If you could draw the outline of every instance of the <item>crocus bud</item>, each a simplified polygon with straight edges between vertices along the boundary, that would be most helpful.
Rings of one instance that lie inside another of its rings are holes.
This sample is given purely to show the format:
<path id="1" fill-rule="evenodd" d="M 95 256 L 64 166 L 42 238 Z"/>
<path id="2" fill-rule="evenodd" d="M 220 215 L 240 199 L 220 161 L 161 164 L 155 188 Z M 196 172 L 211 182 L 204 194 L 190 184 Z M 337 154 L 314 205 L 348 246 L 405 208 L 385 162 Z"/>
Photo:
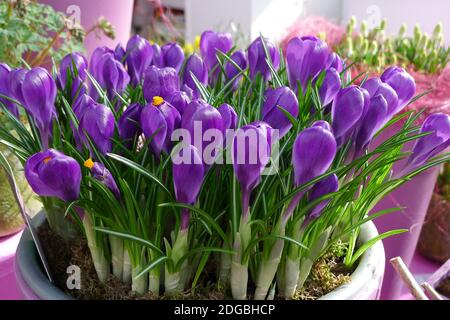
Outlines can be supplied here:
<path id="1" fill-rule="evenodd" d="M 370 98 L 374 97 L 378 95 L 382 95 L 386 101 L 387 105 L 386 122 L 395 114 L 399 103 L 397 94 L 393 88 L 388 84 L 383 82 L 378 78 L 371 78 L 364 83 L 362 87 L 368 91 Z"/>
<path id="2" fill-rule="evenodd" d="M 411 154 L 406 165 L 412 169 L 420 166 L 426 162 L 429 159 L 437 155 L 444 150 L 450 145 L 450 116 L 443 113 L 436 113 L 427 117 L 421 126 L 420 133 L 424 133 L 431 132 L 431 134 L 421 137 L 417 140 Z"/>
<path id="3" fill-rule="evenodd" d="M 170 93 L 166 101 L 177 109 L 181 116 L 182 114 L 183 116 L 184 111 L 191 100 L 190 99 L 188 95 L 183 91 L 175 91 L 171 93 Z"/>
<path id="4" fill-rule="evenodd" d="M 8 65 L 2 63 L 1 65 L 0 63 L 0 94 L 6 96 L 13 98 L 11 92 L 10 94 L 9 78 L 11 70 L 10 69 Z M 11 101 L 5 98 L 1 97 L 0 98 L 0 104 L 4 104 L 7 109 L 15 116 L 18 118 L 19 116 L 19 111 L 16 105 Z"/>
<path id="5" fill-rule="evenodd" d="M 120 138 L 122 139 L 127 146 L 131 146 L 132 142 L 137 136 L 141 134 L 140 121 L 141 114 L 143 107 L 138 103 L 134 103 L 127 107 L 127 108 L 124 112 L 120 118 L 118 122 L 118 129 Z"/>
<path id="6" fill-rule="evenodd" d="M 229 82 L 230 81 L 238 75 L 241 71 L 242 70 L 244 71 L 247 67 L 247 60 L 246 55 L 244 51 L 235 51 L 230 57 L 230 58 L 236 65 L 231 62 L 227 60 L 224 67 L 225 71 L 226 78 Z M 242 77 L 242 75 L 241 75 L 234 80 L 232 87 L 234 91 L 237 87 L 239 81 Z M 235 66 L 239 66 L 240 70 Z"/>
<path id="7" fill-rule="evenodd" d="M 25 162 L 25 176 L 33 191 L 40 196 L 47 197 L 56 197 L 67 202 L 76 200 L 79 197 L 81 176 L 81 168 L 76 160 L 60 152 L 53 149 L 48 150 L 34 154 Z"/>
<path id="8" fill-rule="evenodd" d="M 155 66 L 149 66 L 145 72 L 143 87 L 143 91 L 145 99 L 149 102 L 152 101 L 153 97 L 158 96 L 162 97 L 164 99 L 168 98 L 172 93 L 179 90 L 179 80 L 178 75 L 175 69 L 170 67 L 163 68 L 159 68 Z"/>
<path id="9" fill-rule="evenodd" d="M 147 40 L 143 38 L 138 35 L 135 35 L 129 39 L 126 48 L 126 61 L 132 85 L 136 86 L 140 83 L 142 78 L 145 71 L 152 61 L 153 57 L 153 51 L 151 46 Z"/>
<path id="10" fill-rule="evenodd" d="M 166 67 L 170 67 L 174 68 L 177 72 L 177 74 L 180 70 L 183 64 L 185 56 L 184 55 L 183 49 L 175 42 L 171 42 L 164 45 L 161 49 L 163 58 L 164 58 L 164 66 Z"/>
<path id="11" fill-rule="evenodd" d="M 114 51 L 106 47 L 99 47 L 94 50 L 89 63 L 89 71 L 92 76 L 101 84 L 103 83 L 103 77 L 102 79 L 104 56 L 106 54 L 112 54 L 114 57 Z"/>
<path id="12" fill-rule="evenodd" d="M 189 87 L 192 91 L 192 99 L 199 98 L 201 96 L 200 91 L 192 77 L 192 73 L 200 83 L 206 86 L 208 83 L 208 70 L 206 65 L 200 56 L 194 53 L 187 59 L 183 74 L 183 84 Z"/>
<path id="13" fill-rule="evenodd" d="M 61 60 L 59 77 L 61 88 L 65 88 L 67 83 L 68 77 L 73 80 L 78 77 L 82 81 L 86 80 L 87 74 L 86 75 L 87 67 L 87 60 L 82 54 L 78 53 L 70 53 Z"/>
<path id="14" fill-rule="evenodd" d="M 266 60 L 267 58 L 271 58 L 270 59 L 275 70 L 277 70 L 279 66 L 280 58 L 278 50 L 274 44 L 268 40 L 264 39 L 265 44 L 269 55 L 270 56 L 266 58 L 266 54 L 261 36 L 253 41 L 250 45 L 247 50 L 248 63 L 249 67 L 249 78 L 254 79 L 259 72 L 265 81 L 269 80 L 271 76 L 271 72 Z"/>
<path id="15" fill-rule="evenodd" d="M 258 185 L 261 179 L 261 175 L 264 169 L 269 162 L 270 158 L 270 152 L 271 146 L 268 142 L 267 131 L 260 126 L 259 128 L 253 124 L 249 124 L 238 129 L 234 138 L 232 147 L 233 153 L 233 166 L 236 177 L 244 191 L 248 193 Z M 243 212 L 248 211 L 244 208 Z"/>
<path id="16" fill-rule="evenodd" d="M 160 46 L 156 43 L 153 43 L 152 46 L 153 54 L 153 58 L 151 64 L 159 68 L 164 68 L 165 66 L 164 56 Z"/>
<path id="17" fill-rule="evenodd" d="M 322 127 L 322 128 L 331 132 L 332 132 L 332 129 L 330 125 L 327 121 L 323 120 L 319 120 L 315 122 L 312 125 L 312 127 Z"/>
<path id="18" fill-rule="evenodd" d="M 48 141 L 51 134 L 53 119 L 56 113 L 55 106 L 55 102 L 57 90 L 55 82 L 49 73 L 44 68 L 38 67 L 28 71 L 23 82 L 22 91 L 24 102 L 24 106 L 33 118 L 40 132 L 42 143 L 45 150 L 48 146 Z"/>
<path id="19" fill-rule="evenodd" d="M 327 62 L 327 69 L 329 68 L 333 68 L 339 73 L 341 73 L 342 72 L 344 68 L 344 64 L 342 60 L 339 55 L 334 52 L 332 52 L 328 55 Z"/>
<path id="20" fill-rule="evenodd" d="M 117 199 L 120 199 L 120 192 L 115 180 L 111 173 L 103 164 L 98 162 L 95 162 L 90 158 L 84 162 L 84 166 L 90 170 L 94 178 L 102 183 L 111 190 Z"/>
<path id="21" fill-rule="evenodd" d="M 73 110 L 79 122 L 80 122 L 83 116 L 86 111 L 87 110 L 94 107 L 95 103 L 95 101 L 89 96 L 85 94 L 83 94 L 76 99 L 73 105 Z M 83 145 L 82 141 L 83 141 L 82 137 L 83 133 L 76 129 L 74 124 L 72 123 L 70 124 L 76 144 L 76 145 L 79 150 L 82 150 Z"/>
<path id="22" fill-rule="evenodd" d="M 297 98 L 293 91 L 288 87 L 280 87 L 275 89 L 269 89 L 265 95 L 266 100 L 262 108 L 262 120 L 268 124 L 274 129 L 278 129 L 280 138 L 284 136 L 289 131 L 292 126 L 291 122 L 284 112 L 290 113 L 293 118 L 297 118 L 299 111 L 299 107 Z M 281 111 L 280 107 L 285 109 Z"/>
<path id="23" fill-rule="evenodd" d="M 221 51 L 221 52 L 226 54 L 231 50 L 233 43 L 232 39 L 231 34 L 227 33 L 221 33 L 208 30 L 203 32 L 200 39 L 200 50 L 201 54 L 204 59 L 209 70 L 212 70 L 218 63 L 217 55 L 217 51 Z"/>
<path id="24" fill-rule="evenodd" d="M 299 82 L 304 92 L 307 87 L 308 82 L 320 74 L 320 72 L 326 68 L 329 55 L 329 50 L 327 44 L 315 37 L 309 36 L 305 37 L 294 37 L 288 42 L 286 50 L 286 66 L 288 73 L 289 82 L 291 87 L 296 93 L 298 89 L 297 86 Z"/>
<path id="25" fill-rule="evenodd" d="M 323 179 L 315 184 L 312 188 L 309 195 L 309 202 L 312 202 L 322 197 L 334 192 L 338 192 L 339 184 L 337 174 L 333 174 Z M 306 219 L 304 220 L 303 225 L 304 226 L 308 225 L 311 221 L 319 217 L 324 209 L 332 199 L 326 199 L 317 204 L 308 215 Z"/>
<path id="26" fill-rule="evenodd" d="M 332 123 L 333 133 L 340 147 L 346 138 L 351 134 L 352 130 L 357 123 L 363 113 L 365 101 L 363 92 L 356 86 L 353 85 L 340 90 L 333 101 L 332 108 Z"/>
<path id="27" fill-rule="evenodd" d="M 208 131 L 212 134 L 216 133 L 219 133 L 221 138 L 224 131 L 223 119 L 220 112 L 215 108 L 207 104 L 202 104 L 200 107 L 192 111 L 192 109 L 188 110 L 183 114 L 182 127 L 183 128 L 189 131 L 191 139 L 190 143 L 196 146 L 202 154 L 209 150 L 208 157 L 203 159 L 205 164 L 208 166 L 213 164 L 218 154 L 218 149 L 222 147 L 223 143 L 223 139 L 221 139 L 214 138 L 212 142 L 208 139 L 209 134 Z M 206 149 L 207 145 L 209 149 Z"/>
<path id="28" fill-rule="evenodd" d="M 116 47 L 114 51 L 114 58 L 118 61 L 122 63 L 124 63 L 124 59 L 126 54 L 126 52 L 122 45 L 119 42 Z"/>
<path id="29" fill-rule="evenodd" d="M 102 154 L 105 154 L 111 151 L 112 147 L 112 138 L 114 134 L 114 116 L 111 110 L 102 104 L 96 103 L 86 109 L 81 119 L 79 126 L 79 130 L 82 140 L 86 146 L 90 147 L 85 134 L 87 134 L 92 140 L 95 145 Z"/>
<path id="30" fill-rule="evenodd" d="M 403 109 L 413 97 L 415 93 L 416 87 L 413 77 L 402 68 L 398 67 L 390 67 L 384 71 L 380 78 L 384 82 L 390 85 L 394 89 L 397 94 L 398 98 L 398 105 L 396 109 L 391 113 L 394 115 Z"/>
<path id="31" fill-rule="evenodd" d="M 324 76 L 322 84 L 319 89 L 319 97 L 321 101 L 322 106 L 324 107 L 328 105 L 332 102 L 336 95 L 339 91 L 341 87 L 341 79 L 339 74 L 337 70 L 332 68 L 326 70 L 325 76 Z"/>
<path id="32" fill-rule="evenodd" d="M 111 54 L 105 60 L 103 66 L 103 74 L 104 84 L 106 88 L 108 99 L 112 100 L 115 98 L 116 94 L 120 94 L 124 92 L 126 88 L 130 81 L 130 78 L 123 65 L 119 61 L 115 60 Z"/>
<path id="33" fill-rule="evenodd" d="M 202 185 L 205 171 L 202 162 L 201 154 L 194 145 L 183 145 L 172 157 L 172 168 L 175 194 L 178 202 L 191 205 L 195 203 Z M 187 230 L 189 223 L 189 211 L 183 208 L 181 222 L 180 230 Z"/>
<path id="34" fill-rule="evenodd" d="M 10 71 L 8 79 L 9 83 L 9 95 L 13 98 L 18 101 L 23 105 L 24 103 L 23 95 L 22 90 L 22 86 L 25 79 L 26 73 L 27 75 L 27 70 L 22 68 L 18 68 Z M 1 71 L 1 64 L 0 66 L 0 73 Z M 1 77 L 0 75 L 0 79 L 3 79 Z"/>
<path id="35" fill-rule="evenodd" d="M 332 163 L 336 154 L 337 148 L 336 141 L 332 133 L 320 126 L 315 126 L 306 129 L 299 133 L 293 145 L 292 157 L 292 161 L 294 172 L 294 182 L 296 186 L 302 185 L 323 174 L 328 170 Z"/>
<path id="36" fill-rule="evenodd" d="M 220 105 L 217 110 L 218 110 L 222 117 L 224 130 L 229 129 L 235 129 L 237 125 L 238 117 L 233 107 L 226 103 Z"/>
<path id="37" fill-rule="evenodd" d="M 172 132 L 179 127 L 181 117 L 178 110 L 163 100 L 162 97 L 155 96 L 152 102 L 143 108 L 140 119 L 141 127 L 146 138 L 151 140 L 149 145 L 156 157 L 159 157 L 162 151 L 170 153 L 173 144 L 171 140 Z"/>
<path id="38" fill-rule="evenodd" d="M 364 117 L 360 121 L 361 123 L 357 132 L 355 140 L 355 148 L 357 157 L 369 143 L 375 134 L 385 123 L 386 115 L 388 111 L 388 105 L 385 98 L 382 94 L 378 94 L 370 99 L 370 104 L 367 112 Z"/>
<path id="39" fill-rule="evenodd" d="M 195 146 L 191 145 L 183 145 L 172 157 L 172 161 L 174 188 L 176 196 L 176 200 L 181 203 L 189 204 L 191 205 L 195 203 L 203 181 L 204 173 L 204 168 L 202 163 L 201 154 Z"/>

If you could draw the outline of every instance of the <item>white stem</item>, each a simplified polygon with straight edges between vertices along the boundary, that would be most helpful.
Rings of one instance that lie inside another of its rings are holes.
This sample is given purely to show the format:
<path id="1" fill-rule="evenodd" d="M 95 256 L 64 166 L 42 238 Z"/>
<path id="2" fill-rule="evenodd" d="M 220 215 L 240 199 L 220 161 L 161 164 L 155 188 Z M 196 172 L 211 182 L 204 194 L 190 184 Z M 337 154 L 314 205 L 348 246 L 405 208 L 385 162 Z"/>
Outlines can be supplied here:
<path id="1" fill-rule="evenodd" d="M 275 241 L 275 243 L 272 248 L 269 256 L 267 260 L 263 260 L 261 263 L 257 278 L 254 300 L 265 300 L 267 296 L 268 291 L 273 280 L 276 274 L 281 258 L 284 246 L 284 240 L 279 239 Z"/>
<path id="2" fill-rule="evenodd" d="M 292 298 L 296 291 L 298 283 L 300 268 L 300 258 L 292 259 L 288 256 L 287 255 L 285 262 L 285 285 L 283 294 L 286 299 L 288 299 Z"/>
<path id="3" fill-rule="evenodd" d="M 150 271 L 149 276 L 149 292 L 156 296 L 159 296 L 160 282 L 160 272 L 159 267 L 157 267 Z"/>
<path id="4" fill-rule="evenodd" d="M 230 274 L 232 259 L 231 255 L 227 253 L 221 253 L 220 260 L 219 282 L 219 283 L 226 286 L 229 285 L 230 278 Z M 225 248 L 225 244 L 223 247 Z"/>
<path id="5" fill-rule="evenodd" d="M 174 273 L 169 272 L 168 268 L 166 266 L 165 271 L 164 283 L 165 289 L 165 293 L 168 294 L 176 293 L 181 292 L 180 287 L 180 273 L 178 272 L 172 272 Z"/>
<path id="6" fill-rule="evenodd" d="M 235 238 L 234 249 L 236 253 L 232 258 L 231 269 L 231 287 L 232 295 L 233 299 L 238 300 L 246 300 L 247 296 L 248 270 L 248 264 L 242 264 L 242 256 L 241 239 L 240 234 L 238 231 Z"/>
<path id="7" fill-rule="evenodd" d="M 110 235 L 109 238 L 110 245 L 111 251 L 112 265 L 113 273 L 118 279 L 122 279 L 123 276 L 124 258 L 123 240 L 118 237 Z"/>
<path id="8" fill-rule="evenodd" d="M 147 277 L 143 276 L 136 278 L 137 275 L 142 271 L 142 267 L 140 266 L 136 266 L 138 267 L 133 267 L 132 272 L 132 290 L 140 295 L 144 295 L 147 290 Z"/>
<path id="9" fill-rule="evenodd" d="M 123 258 L 123 270 L 122 281 L 125 283 L 131 283 L 131 279 L 132 275 L 131 276 L 132 270 L 132 269 L 130 257 L 127 249 L 125 248 L 124 247 Z"/>
<path id="10" fill-rule="evenodd" d="M 305 258 L 301 259 L 299 274 L 299 276 L 297 284 L 297 290 L 299 290 L 303 287 L 304 283 L 309 275 L 312 267 L 313 265 L 313 261 L 308 258 Z"/>
<path id="11" fill-rule="evenodd" d="M 88 244 L 91 254 L 96 272 L 100 282 L 105 282 L 108 276 L 110 271 L 110 267 L 108 262 L 104 255 L 103 248 L 97 244 L 95 231 L 93 227 L 92 219 L 88 213 L 85 213 L 83 220 L 83 224 Z"/>

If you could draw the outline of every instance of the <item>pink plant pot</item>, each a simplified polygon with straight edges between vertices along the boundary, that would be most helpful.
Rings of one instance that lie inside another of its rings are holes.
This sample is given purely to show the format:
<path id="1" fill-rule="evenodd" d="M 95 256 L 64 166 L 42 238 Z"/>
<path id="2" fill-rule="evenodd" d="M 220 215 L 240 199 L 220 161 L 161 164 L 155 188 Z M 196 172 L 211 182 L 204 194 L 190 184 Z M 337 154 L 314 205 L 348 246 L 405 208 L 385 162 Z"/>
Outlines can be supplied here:
<path id="1" fill-rule="evenodd" d="M 399 298 L 403 284 L 400 278 L 391 265 L 389 261 L 392 257 L 400 256 L 404 261 L 407 266 L 409 266 L 413 258 L 420 233 L 430 202 L 439 171 L 439 166 L 428 170 L 420 174 L 404 184 L 381 200 L 372 211 L 377 212 L 383 210 L 396 207 L 401 207 L 401 210 L 376 218 L 374 222 L 380 234 L 395 229 L 408 229 L 408 232 L 383 239 L 386 257 L 386 262 L 385 273 L 381 295 L 381 299 L 388 300 L 395 300 Z M 399 130 L 401 125 L 397 124 L 383 132 L 375 143 L 376 145 L 385 140 Z M 393 171 L 396 172 L 403 167 L 403 160 L 395 165 Z M 405 151 L 411 151 L 414 143 L 410 143 L 405 145 Z"/>
<path id="2" fill-rule="evenodd" d="M 14 268 L 14 264 L 16 249 L 18 245 L 20 239 L 22 235 L 22 231 L 15 234 L 7 237 L 0 238 L 0 300 L 19 300 L 24 298 L 19 289 L 16 282 Z"/>
<path id="3" fill-rule="evenodd" d="M 103 35 L 98 36 L 94 33 L 90 33 L 85 40 L 88 59 L 97 46 L 105 46 L 113 48 L 118 44 L 126 45 L 130 36 L 133 12 L 134 0 L 48 0 L 39 0 L 39 2 L 50 5 L 55 9 L 62 12 L 70 17 L 79 18 L 83 27 L 88 30 L 94 26 L 100 17 L 104 17 L 115 27 L 115 39 L 113 40 Z"/>

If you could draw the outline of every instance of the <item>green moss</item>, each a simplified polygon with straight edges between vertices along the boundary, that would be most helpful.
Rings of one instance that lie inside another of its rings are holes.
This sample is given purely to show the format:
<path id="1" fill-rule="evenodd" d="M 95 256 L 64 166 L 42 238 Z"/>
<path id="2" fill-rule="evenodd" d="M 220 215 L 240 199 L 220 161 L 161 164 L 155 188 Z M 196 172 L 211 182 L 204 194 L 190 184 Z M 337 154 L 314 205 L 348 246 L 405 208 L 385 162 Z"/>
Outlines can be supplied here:
<path id="1" fill-rule="evenodd" d="M 294 299 L 301 300 L 313 300 L 323 296 L 334 290 L 340 286 L 350 281 L 350 276 L 353 271 L 347 268 L 343 263 L 343 258 L 345 257 L 348 247 L 348 243 L 345 243 L 338 241 L 331 245 L 327 252 L 316 261 L 313 266 L 311 272 L 302 289 L 298 291 L 294 297 Z"/>

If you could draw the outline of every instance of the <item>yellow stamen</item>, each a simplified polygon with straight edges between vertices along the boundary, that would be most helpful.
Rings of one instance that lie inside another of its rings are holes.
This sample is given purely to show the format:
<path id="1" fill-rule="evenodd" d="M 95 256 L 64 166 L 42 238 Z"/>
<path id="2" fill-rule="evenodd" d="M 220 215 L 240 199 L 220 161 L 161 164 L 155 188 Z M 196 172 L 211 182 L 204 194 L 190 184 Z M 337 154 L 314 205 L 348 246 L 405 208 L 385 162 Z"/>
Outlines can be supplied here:
<path id="1" fill-rule="evenodd" d="M 195 50 L 199 50 L 201 37 L 198 35 L 197 35 L 194 40 L 194 48 Z"/>
<path id="2" fill-rule="evenodd" d="M 87 159 L 84 163 L 84 166 L 90 169 L 92 169 L 94 165 L 94 163 L 92 159 L 91 158 Z"/>
<path id="3" fill-rule="evenodd" d="M 154 96 L 153 99 L 153 104 L 154 106 L 158 106 L 162 104 L 164 101 L 164 99 L 162 97 L 158 96 Z"/>
<path id="4" fill-rule="evenodd" d="M 47 157 L 43 159 L 44 164 L 46 164 L 53 158 L 49 157 Z"/>

